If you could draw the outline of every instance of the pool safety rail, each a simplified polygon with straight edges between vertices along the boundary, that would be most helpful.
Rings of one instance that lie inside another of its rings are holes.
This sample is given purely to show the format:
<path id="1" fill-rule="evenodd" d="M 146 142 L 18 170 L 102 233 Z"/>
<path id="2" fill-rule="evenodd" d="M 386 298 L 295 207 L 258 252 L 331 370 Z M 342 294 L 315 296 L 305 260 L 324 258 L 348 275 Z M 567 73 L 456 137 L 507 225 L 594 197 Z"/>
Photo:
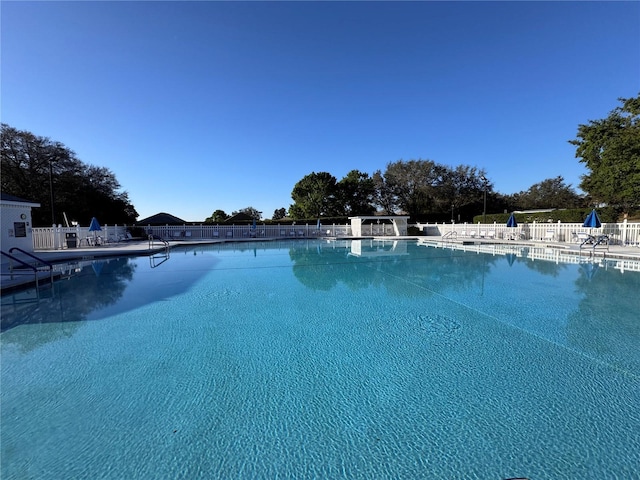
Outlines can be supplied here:
<path id="1" fill-rule="evenodd" d="M 163 245 L 166 252 L 168 252 L 170 248 L 170 243 L 166 240 L 160 236 L 153 234 L 149 234 L 148 236 L 149 248 L 151 250 L 156 247 L 155 246 L 155 242 L 159 242 Z"/>
<path id="2" fill-rule="evenodd" d="M 53 281 L 53 273 L 54 269 L 52 264 L 18 247 L 13 247 L 8 252 L 0 251 L 3 256 L 9 259 L 9 267 L 6 273 L 3 268 L 2 275 L 10 277 L 33 274 L 36 290 L 39 290 L 39 280 L 45 277 L 51 284 Z M 31 264 L 25 257 L 21 258 L 13 254 L 20 254 L 36 261 Z"/>
<path id="3" fill-rule="evenodd" d="M 600 247 L 609 251 L 609 247 L 610 239 L 608 235 L 603 235 L 595 236 L 588 234 L 586 236 L 580 245 L 579 249 L 582 254 L 583 249 L 589 249 L 590 253 L 595 252 L 596 248 Z"/>

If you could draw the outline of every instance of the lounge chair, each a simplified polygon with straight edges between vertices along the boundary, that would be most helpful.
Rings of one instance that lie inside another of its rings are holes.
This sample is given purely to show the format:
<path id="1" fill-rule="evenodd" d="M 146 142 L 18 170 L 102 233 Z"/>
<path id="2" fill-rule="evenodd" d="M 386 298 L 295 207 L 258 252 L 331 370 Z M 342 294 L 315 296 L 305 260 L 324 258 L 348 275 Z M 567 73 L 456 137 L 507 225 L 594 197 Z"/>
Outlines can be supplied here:
<path id="1" fill-rule="evenodd" d="M 496 232 L 494 230 L 490 230 L 488 233 L 488 238 L 493 239 L 495 239 L 496 235 Z"/>
<path id="2" fill-rule="evenodd" d="M 476 232 L 477 231 L 473 230 L 469 232 L 469 236 L 472 238 L 475 238 L 476 236 Z"/>
<path id="3" fill-rule="evenodd" d="M 485 238 L 486 236 L 486 232 L 487 231 L 484 230 L 480 231 L 479 237 L 481 238 Z"/>
<path id="4" fill-rule="evenodd" d="M 548 241 L 555 241 L 555 231 L 553 230 L 547 230 L 543 239 L 543 240 Z"/>

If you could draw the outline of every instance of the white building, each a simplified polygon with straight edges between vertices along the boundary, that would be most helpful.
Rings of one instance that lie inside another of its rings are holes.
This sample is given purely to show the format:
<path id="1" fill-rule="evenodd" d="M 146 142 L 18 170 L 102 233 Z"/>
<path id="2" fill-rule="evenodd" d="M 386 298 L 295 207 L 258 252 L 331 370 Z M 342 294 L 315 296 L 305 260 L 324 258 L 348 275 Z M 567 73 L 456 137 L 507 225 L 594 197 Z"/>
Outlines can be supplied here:
<path id="1" fill-rule="evenodd" d="M 14 247 L 18 247 L 28 252 L 33 252 L 32 223 L 31 209 L 35 207 L 40 207 L 40 204 L 28 201 L 5 193 L 0 193 L 0 222 L 1 226 L 0 247 L 3 252 L 7 252 Z"/>

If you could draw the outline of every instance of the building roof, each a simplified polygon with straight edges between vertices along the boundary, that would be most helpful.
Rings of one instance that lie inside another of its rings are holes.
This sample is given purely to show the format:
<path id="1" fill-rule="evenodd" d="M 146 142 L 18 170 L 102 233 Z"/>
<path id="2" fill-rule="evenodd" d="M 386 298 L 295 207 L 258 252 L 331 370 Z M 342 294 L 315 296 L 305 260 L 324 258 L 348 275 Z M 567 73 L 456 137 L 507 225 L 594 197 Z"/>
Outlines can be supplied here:
<path id="1" fill-rule="evenodd" d="M 23 199 L 19 197 L 9 194 L 2 192 L 0 192 L 0 200 L 4 202 L 24 203 L 36 206 L 40 206 L 40 204 L 39 203 Z"/>
<path id="2" fill-rule="evenodd" d="M 250 222 L 254 219 L 253 218 L 252 216 L 244 212 L 240 212 L 228 218 L 224 223 L 232 224 L 234 223 L 243 222 Z"/>
<path id="3" fill-rule="evenodd" d="M 161 212 L 154 215 L 137 221 L 136 224 L 139 225 L 183 225 L 189 223 L 179 218 L 165 212 Z"/>

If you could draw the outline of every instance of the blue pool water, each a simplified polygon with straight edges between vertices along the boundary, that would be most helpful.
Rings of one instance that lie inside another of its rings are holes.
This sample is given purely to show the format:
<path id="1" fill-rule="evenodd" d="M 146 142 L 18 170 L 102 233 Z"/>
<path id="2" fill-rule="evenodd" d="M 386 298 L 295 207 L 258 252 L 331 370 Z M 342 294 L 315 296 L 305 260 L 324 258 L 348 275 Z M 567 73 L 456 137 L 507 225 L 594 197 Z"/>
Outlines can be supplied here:
<path id="1" fill-rule="evenodd" d="M 495 255 L 434 248 L 411 242 L 358 243 L 297 240 L 190 247 L 172 251 L 170 257 L 121 258 L 75 265 L 77 273 L 35 299 L 32 291 L 3 297 L 1 345 L 1 479 L 13 479 L 500 479 L 517 476 L 535 479 L 628 479 L 640 476 L 640 273 L 619 270 L 606 263 L 565 264 L 526 258 L 526 251 Z"/>

